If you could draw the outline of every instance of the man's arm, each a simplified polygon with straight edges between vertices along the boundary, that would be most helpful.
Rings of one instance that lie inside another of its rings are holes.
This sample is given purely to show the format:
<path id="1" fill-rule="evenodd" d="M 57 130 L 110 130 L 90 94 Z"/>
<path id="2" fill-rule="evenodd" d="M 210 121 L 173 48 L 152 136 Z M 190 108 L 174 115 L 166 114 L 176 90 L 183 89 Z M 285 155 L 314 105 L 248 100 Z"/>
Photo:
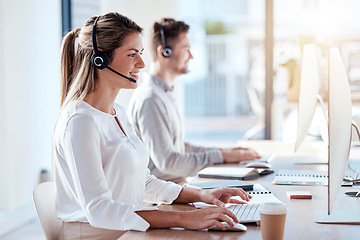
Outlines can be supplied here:
<path id="1" fill-rule="evenodd" d="M 149 149 L 151 159 L 160 172 L 170 175 L 184 177 L 196 175 L 197 172 L 207 166 L 217 163 L 221 163 L 223 162 L 221 153 L 219 149 L 214 149 L 203 152 L 191 152 L 189 153 L 177 151 L 174 143 L 177 136 L 172 136 L 171 133 L 168 113 L 165 105 L 161 99 L 155 97 L 144 100 L 140 109 L 132 113 L 132 118 L 138 134 Z"/>

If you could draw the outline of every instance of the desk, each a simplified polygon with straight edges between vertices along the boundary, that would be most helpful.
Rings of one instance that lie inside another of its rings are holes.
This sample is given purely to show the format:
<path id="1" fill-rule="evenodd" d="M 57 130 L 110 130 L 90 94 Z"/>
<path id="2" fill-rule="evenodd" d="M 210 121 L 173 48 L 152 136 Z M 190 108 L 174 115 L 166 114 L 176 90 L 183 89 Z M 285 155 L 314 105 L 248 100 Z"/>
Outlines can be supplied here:
<path id="1" fill-rule="evenodd" d="M 288 206 L 288 211 L 285 228 L 284 239 L 343 239 L 360 239 L 360 225 L 327 224 L 318 224 L 314 222 L 315 213 L 319 209 L 327 209 L 327 186 L 306 186 L 284 185 L 273 185 L 274 173 L 251 181 L 255 183 L 259 183 L 272 192 L 278 198 Z M 262 153 L 277 152 L 277 157 L 272 163 L 274 170 L 285 169 L 309 169 L 322 170 L 326 169 L 326 165 L 296 165 L 292 163 L 293 156 L 306 156 L 327 157 L 327 146 L 322 142 L 304 142 L 298 153 L 294 154 L 294 144 L 288 144 L 272 141 L 249 141 L 240 143 L 241 146 L 252 147 Z M 215 232 L 165 229 L 150 229 L 145 232 L 129 231 L 119 239 L 131 240 L 188 239 L 195 240 L 222 240 L 245 239 L 261 239 L 260 227 L 253 225 L 248 225 L 248 232 Z M 349 191 L 351 188 L 342 188 L 334 205 L 334 209 L 338 209 L 349 210 L 353 209 L 360 210 L 360 199 L 344 196 L 344 192 Z M 311 192 L 313 196 L 313 200 L 289 200 L 286 195 L 286 192 L 291 190 L 307 190 Z M 161 209 L 176 210 L 194 210 L 191 206 L 184 204 L 172 204 L 174 205 L 161 206 Z M 350 158 L 360 157 L 360 148 L 358 147 L 351 150 Z M 357 169 L 360 169 L 360 160 L 351 160 L 352 166 Z"/>

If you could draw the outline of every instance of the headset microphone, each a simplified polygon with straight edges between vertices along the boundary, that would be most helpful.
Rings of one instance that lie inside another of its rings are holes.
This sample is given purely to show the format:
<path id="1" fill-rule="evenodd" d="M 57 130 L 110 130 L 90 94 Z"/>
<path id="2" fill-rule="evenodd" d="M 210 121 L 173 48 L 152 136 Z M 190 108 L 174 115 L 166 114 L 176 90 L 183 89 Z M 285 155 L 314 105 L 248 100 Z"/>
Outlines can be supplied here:
<path id="1" fill-rule="evenodd" d="M 94 24 L 92 32 L 92 37 L 93 43 L 94 53 L 91 58 L 91 62 L 94 67 L 101 70 L 105 68 L 109 69 L 109 70 L 118 75 L 131 81 L 132 82 L 136 83 L 138 81 L 134 80 L 136 79 L 130 78 L 120 73 L 108 66 L 109 62 L 109 58 L 107 54 L 99 50 L 97 46 L 96 37 L 96 24 L 98 20 L 101 16 L 98 16 L 94 22 Z"/>
<path id="2" fill-rule="evenodd" d="M 132 82 L 136 83 L 138 81 L 134 80 L 136 79 L 130 78 L 120 73 L 108 66 L 105 67 L 116 74 L 118 74 L 118 75 L 131 81 Z"/>

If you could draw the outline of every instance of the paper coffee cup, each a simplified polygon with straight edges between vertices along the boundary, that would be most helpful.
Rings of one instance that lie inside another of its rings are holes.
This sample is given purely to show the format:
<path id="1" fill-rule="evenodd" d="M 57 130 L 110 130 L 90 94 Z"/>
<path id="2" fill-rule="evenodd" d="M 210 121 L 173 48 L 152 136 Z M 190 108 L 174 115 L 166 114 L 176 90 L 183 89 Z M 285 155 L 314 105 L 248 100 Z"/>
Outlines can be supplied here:
<path id="1" fill-rule="evenodd" d="M 277 202 L 266 202 L 260 204 L 259 210 L 260 214 L 260 225 L 262 237 L 263 240 L 282 240 L 284 235 L 285 221 L 286 220 L 287 208 L 285 204 Z"/>

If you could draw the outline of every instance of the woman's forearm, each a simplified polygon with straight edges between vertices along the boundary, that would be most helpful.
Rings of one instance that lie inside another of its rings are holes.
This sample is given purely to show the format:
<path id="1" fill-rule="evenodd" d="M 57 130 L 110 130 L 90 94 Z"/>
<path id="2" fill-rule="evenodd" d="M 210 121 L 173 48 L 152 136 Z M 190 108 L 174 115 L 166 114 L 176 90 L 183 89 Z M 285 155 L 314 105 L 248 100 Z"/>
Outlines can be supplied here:
<path id="1" fill-rule="evenodd" d="M 184 187 L 181 191 L 177 199 L 174 200 L 174 203 L 186 203 L 197 202 L 201 201 L 201 196 L 200 198 L 201 192 L 204 190 L 188 187 Z"/>
<path id="2" fill-rule="evenodd" d="M 150 224 L 150 228 L 164 228 L 179 227 L 183 227 L 182 221 L 184 212 L 176 211 L 153 210 L 152 210 L 148 210 L 144 211 L 137 211 L 136 213 Z"/>
<path id="3" fill-rule="evenodd" d="M 238 221 L 234 213 L 232 213 L 229 209 L 220 207 L 210 207 L 208 208 L 200 209 L 192 211 L 175 211 L 153 210 L 149 210 L 137 211 L 136 213 L 150 224 L 150 228 L 164 228 L 181 227 L 187 229 L 191 229 L 195 230 L 208 228 L 213 226 L 217 226 L 224 230 L 226 229 L 221 222 L 227 222 L 230 226 L 234 226 L 234 222 L 238 222 Z"/>

